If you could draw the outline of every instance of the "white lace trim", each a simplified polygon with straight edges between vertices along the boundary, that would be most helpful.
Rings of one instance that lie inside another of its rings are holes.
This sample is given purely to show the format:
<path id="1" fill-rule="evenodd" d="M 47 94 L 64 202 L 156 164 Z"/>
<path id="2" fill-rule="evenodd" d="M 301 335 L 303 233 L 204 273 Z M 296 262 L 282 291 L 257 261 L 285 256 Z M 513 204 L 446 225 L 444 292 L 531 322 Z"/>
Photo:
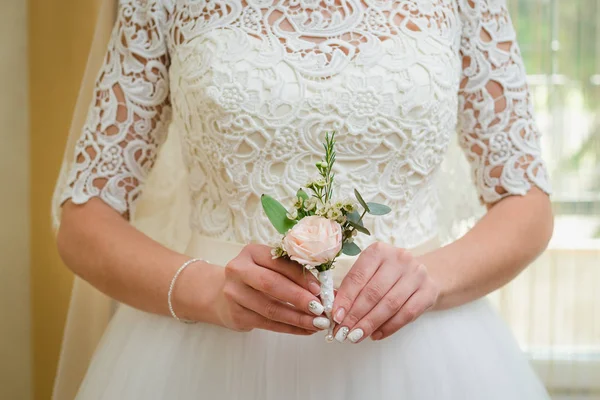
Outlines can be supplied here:
<path id="1" fill-rule="evenodd" d="M 169 63 L 164 32 L 166 14 L 157 2 L 140 1 L 123 1 L 119 10 L 118 19 L 112 34 L 105 61 L 96 81 L 94 100 L 89 109 L 82 135 L 76 144 L 74 164 L 69 172 L 68 184 L 60 202 L 72 198 L 73 203 L 82 204 L 96 195 L 120 213 L 129 214 L 141 190 L 141 186 L 156 158 L 157 149 L 163 140 L 170 117 L 168 68 Z"/>

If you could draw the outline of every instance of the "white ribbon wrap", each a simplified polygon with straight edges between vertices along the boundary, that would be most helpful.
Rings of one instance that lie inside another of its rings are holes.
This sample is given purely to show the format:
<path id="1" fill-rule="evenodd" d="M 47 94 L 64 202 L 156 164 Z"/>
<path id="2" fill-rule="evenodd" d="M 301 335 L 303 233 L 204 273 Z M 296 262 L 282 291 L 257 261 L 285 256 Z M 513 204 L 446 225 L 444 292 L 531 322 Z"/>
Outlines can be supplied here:
<path id="1" fill-rule="evenodd" d="M 321 272 L 318 273 L 318 279 L 321 284 L 321 290 L 320 297 L 327 317 L 330 321 L 330 324 L 326 338 L 326 340 L 331 341 L 333 340 L 333 332 L 334 322 L 332 316 L 332 312 L 334 300 L 334 286 L 333 271 L 332 269 Z"/>

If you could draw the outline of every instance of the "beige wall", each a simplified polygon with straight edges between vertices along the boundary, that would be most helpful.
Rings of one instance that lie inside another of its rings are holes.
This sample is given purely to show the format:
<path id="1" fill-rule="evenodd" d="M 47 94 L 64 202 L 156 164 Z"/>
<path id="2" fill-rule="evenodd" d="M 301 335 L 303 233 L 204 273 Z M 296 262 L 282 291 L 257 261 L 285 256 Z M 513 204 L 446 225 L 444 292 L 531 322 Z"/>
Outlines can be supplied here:
<path id="1" fill-rule="evenodd" d="M 10 399 L 15 400 L 30 399 L 31 393 L 30 305 L 29 242 L 28 196 L 29 188 L 29 150 L 27 88 L 27 14 L 26 1 L 0 0 L 0 186 L 0 261 L 0 399 Z"/>
<path id="2" fill-rule="evenodd" d="M 31 226 L 31 284 L 34 374 L 34 399 L 49 400 L 56 370 L 72 282 L 72 275 L 59 259 L 51 226 L 50 207 L 53 188 L 58 174 L 75 102 L 86 62 L 100 0 L 29 0 L 29 51 L 31 162 L 30 166 L 31 202 L 30 210 Z M 20 4 L 26 0 L 0 0 Z"/>

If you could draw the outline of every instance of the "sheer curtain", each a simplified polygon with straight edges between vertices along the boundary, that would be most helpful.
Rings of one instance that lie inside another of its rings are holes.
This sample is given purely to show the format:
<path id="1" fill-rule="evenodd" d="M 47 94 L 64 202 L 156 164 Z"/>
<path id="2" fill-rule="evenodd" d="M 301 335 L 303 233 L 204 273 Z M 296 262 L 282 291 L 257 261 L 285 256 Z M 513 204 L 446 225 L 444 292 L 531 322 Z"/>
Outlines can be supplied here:
<path id="1" fill-rule="evenodd" d="M 529 354 L 536 368 L 556 399 L 600 399 L 600 0 L 509 0 L 512 16 L 527 66 L 538 122 L 544 134 L 543 149 L 550 168 L 554 189 L 553 201 L 556 218 L 554 236 L 548 250 L 529 268 L 509 285 L 490 296 L 512 327 L 520 343 Z"/>

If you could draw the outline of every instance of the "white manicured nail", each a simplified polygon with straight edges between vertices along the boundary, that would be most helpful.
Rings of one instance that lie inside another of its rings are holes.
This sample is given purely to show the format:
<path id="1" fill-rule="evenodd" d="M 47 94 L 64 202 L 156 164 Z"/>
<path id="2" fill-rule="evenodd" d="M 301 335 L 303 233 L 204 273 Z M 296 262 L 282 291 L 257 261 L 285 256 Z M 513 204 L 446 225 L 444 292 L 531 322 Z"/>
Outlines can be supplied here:
<path id="1" fill-rule="evenodd" d="M 322 330 L 329 328 L 330 324 L 330 320 L 328 318 L 322 317 L 316 317 L 318 318 L 314 318 L 313 323 L 314 326 Z"/>
<path id="2" fill-rule="evenodd" d="M 314 301 L 309 302 L 308 309 L 314 314 L 318 316 L 322 314 L 324 310 L 324 308 L 322 304 L 317 301 L 313 300 Z"/>
<path id="3" fill-rule="evenodd" d="M 336 340 L 341 343 L 344 342 L 348 334 L 349 330 L 349 328 L 347 327 L 341 327 L 338 331 L 335 337 Z"/>
<path id="4" fill-rule="evenodd" d="M 359 328 L 360 329 L 355 329 L 351 332 L 348 334 L 348 338 L 352 343 L 356 343 L 357 342 L 363 337 L 364 333 L 364 331 L 363 330 Z"/>

